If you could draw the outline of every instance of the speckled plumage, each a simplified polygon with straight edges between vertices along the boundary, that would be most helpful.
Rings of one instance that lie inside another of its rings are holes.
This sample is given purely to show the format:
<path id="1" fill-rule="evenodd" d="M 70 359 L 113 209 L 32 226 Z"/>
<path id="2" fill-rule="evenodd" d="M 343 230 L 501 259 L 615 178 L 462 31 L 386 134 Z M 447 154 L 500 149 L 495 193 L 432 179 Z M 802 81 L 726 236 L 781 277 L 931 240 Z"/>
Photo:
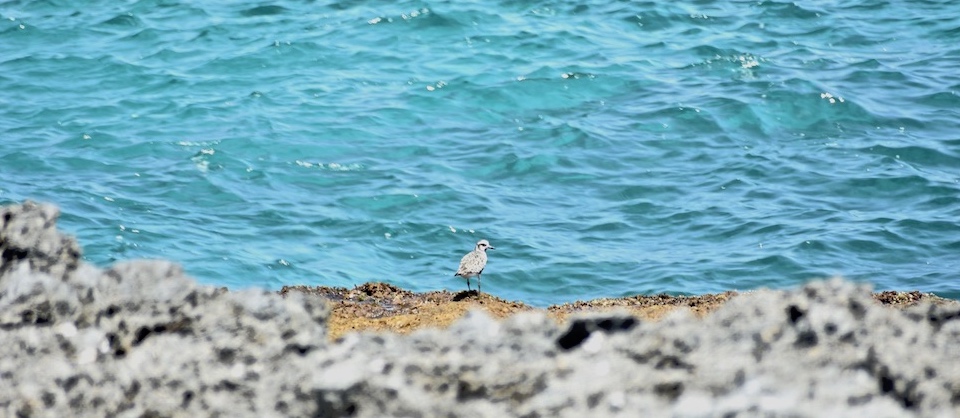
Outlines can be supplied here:
<path id="1" fill-rule="evenodd" d="M 462 277 L 467 280 L 468 290 L 472 290 L 470 286 L 470 278 L 476 276 L 478 280 L 478 291 L 480 291 L 480 286 L 481 274 L 484 269 L 487 262 L 487 257 L 486 250 L 491 249 L 496 249 L 486 240 L 480 240 L 477 244 L 474 250 L 462 257 L 458 271 L 453 275 Z"/>

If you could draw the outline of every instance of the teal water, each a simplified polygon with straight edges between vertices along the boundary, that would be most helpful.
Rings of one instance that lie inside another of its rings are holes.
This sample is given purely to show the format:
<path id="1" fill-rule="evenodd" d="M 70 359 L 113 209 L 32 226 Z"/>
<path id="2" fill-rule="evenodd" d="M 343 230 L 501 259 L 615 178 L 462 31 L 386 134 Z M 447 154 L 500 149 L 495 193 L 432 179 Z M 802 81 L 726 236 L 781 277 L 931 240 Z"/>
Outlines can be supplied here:
<path id="1" fill-rule="evenodd" d="M 189 274 L 206 284 L 276 289 L 287 284 L 347 286 L 381 280 L 415 290 L 465 289 L 464 281 L 452 277 L 460 257 L 484 237 L 496 246 L 484 275 L 485 292 L 538 305 L 598 297 L 661 292 L 685 294 L 793 286 L 814 278 L 839 275 L 884 289 L 920 290 L 960 299 L 960 14 L 951 0 L 725 1 L 624 2 L 499 1 L 334 3 L 303 0 L 196 2 L 173 0 L 94 2 L 82 5 L 64 0 L 0 2 L 0 204 L 30 199 L 53 202 L 62 208 L 61 228 L 79 237 L 87 260 L 99 265 L 135 258 L 166 258 L 182 263 Z"/>

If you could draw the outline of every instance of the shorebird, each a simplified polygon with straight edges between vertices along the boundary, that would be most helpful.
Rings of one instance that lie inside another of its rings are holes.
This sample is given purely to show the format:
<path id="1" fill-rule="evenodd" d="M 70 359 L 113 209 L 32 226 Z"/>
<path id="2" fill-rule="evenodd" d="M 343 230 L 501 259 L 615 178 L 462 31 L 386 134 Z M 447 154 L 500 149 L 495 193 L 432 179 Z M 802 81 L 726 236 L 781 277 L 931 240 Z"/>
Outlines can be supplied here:
<path id="1" fill-rule="evenodd" d="M 476 276 L 478 280 L 478 293 L 480 289 L 481 274 L 487 262 L 487 257 L 486 250 L 491 249 L 496 249 L 485 239 L 478 242 L 475 249 L 462 257 L 458 271 L 453 275 L 462 277 L 467 280 L 468 290 L 472 290 L 470 287 L 470 277 Z"/>

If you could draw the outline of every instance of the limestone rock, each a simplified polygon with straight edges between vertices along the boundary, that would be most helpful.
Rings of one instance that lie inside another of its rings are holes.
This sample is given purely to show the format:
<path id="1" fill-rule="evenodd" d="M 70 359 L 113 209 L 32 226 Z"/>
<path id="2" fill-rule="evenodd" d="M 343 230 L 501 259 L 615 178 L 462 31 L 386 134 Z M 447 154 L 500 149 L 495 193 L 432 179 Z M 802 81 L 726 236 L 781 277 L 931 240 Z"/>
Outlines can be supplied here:
<path id="1" fill-rule="evenodd" d="M 280 396 L 273 377 L 283 375 L 290 358 L 301 357 L 326 346 L 325 320 L 329 311 L 322 301 L 296 296 L 286 298 L 261 290 L 233 292 L 199 285 L 184 275 L 180 266 L 164 261 L 135 261 L 119 263 L 104 271 L 81 262 L 76 241 L 55 231 L 56 208 L 29 203 L 0 209 L 0 376 L 10 390 L 0 391 L 0 416 L 55 416 L 172 415 L 208 416 L 217 414 L 261 416 L 275 410 L 274 399 Z"/>
<path id="2" fill-rule="evenodd" d="M 773 416 L 782 417 L 861 416 L 895 417 L 960 416 L 960 308 L 922 304 L 906 311 L 883 308 L 871 301 L 868 288 L 840 280 L 818 281 L 790 291 L 759 291 L 735 297 L 703 320 L 681 312 L 651 323 L 622 314 L 598 314 L 575 317 L 560 327 L 542 312 L 527 312 L 499 321 L 475 311 L 445 330 L 424 329 L 407 336 L 392 334 L 349 334 L 333 345 L 326 342 L 327 305 L 314 296 L 292 293 L 286 297 L 260 290 L 230 291 L 198 285 L 176 265 L 165 261 L 129 261 L 102 270 L 82 262 L 76 241 L 55 231 L 56 208 L 29 203 L 0 210 L 0 416 L 252 416 L 462 416 L 466 417 L 543 416 Z"/>

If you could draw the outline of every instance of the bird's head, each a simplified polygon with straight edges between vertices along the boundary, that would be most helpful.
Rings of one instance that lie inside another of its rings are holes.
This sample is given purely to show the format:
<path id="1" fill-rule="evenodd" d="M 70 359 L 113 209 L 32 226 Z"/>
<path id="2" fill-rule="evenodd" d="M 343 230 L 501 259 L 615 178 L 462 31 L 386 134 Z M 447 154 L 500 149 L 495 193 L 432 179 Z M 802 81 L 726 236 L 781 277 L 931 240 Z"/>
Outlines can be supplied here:
<path id="1" fill-rule="evenodd" d="M 495 247 L 491 246 L 489 242 L 486 240 L 480 240 L 477 244 L 476 249 L 479 250 L 484 251 L 484 252 L 489 249 L 495 249 Z"/>

